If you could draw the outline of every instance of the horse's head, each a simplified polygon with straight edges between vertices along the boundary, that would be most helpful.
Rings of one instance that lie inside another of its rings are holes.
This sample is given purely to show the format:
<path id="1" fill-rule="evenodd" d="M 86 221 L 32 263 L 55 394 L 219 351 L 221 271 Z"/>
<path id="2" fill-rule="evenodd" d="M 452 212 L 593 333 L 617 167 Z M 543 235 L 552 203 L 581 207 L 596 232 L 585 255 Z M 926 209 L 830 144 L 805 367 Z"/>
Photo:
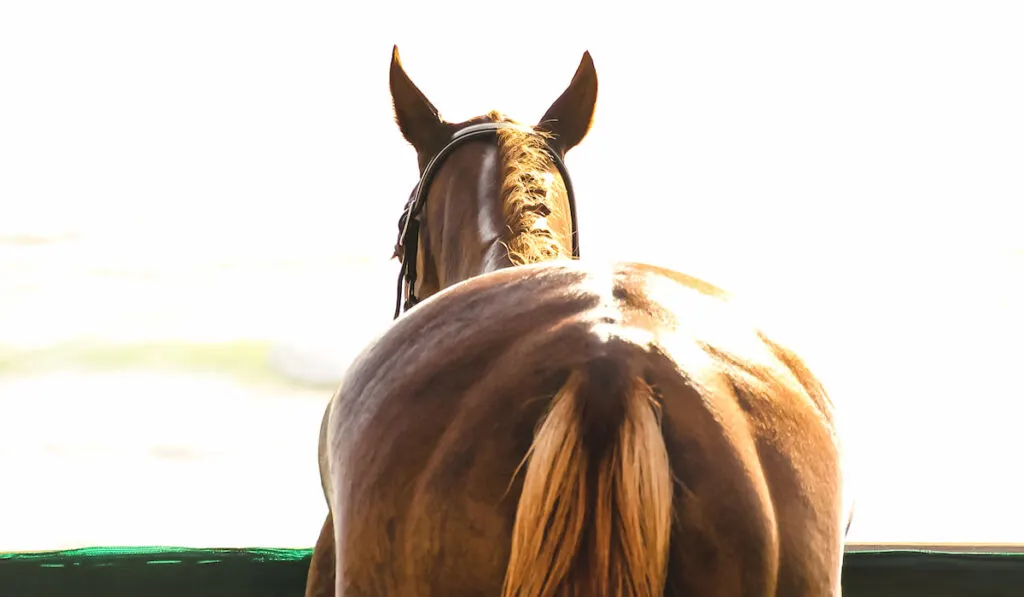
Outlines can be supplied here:
<path id="1" fill-rule="evenodd" d="M 404 284 L 408 307 L 449 286 L 479 274 L 519 264 L 578 256 L 572 186 L 562 160 L 567 152 L 582 141 L 590 128 L 597 95 L 597 75 L 590 55 L 586 52 L 568 88 L 556 99 L 536 126 L 522 125 L 495 111 L 460 123 L 448 123 L 405 73 L 395 46 L 390 69 L 390 85 L 396 121 L 405 139 L 417 150 L 420 178 L 399 224 L 400 234 L 395 256 L 402 260 L 399 302 Z"/>

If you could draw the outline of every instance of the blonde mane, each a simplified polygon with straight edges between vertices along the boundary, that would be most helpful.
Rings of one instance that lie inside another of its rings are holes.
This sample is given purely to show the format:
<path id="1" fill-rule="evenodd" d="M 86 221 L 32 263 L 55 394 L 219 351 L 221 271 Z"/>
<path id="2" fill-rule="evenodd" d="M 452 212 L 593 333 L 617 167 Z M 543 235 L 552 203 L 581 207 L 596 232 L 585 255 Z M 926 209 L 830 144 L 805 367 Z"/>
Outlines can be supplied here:
<path id="1" fill-rule="evenodd" d="M 570 216 L 556 197 L 566 197 L 566 189 L 545 146 L 546 133 L 524 126 L 520 128 L 503 128 L 498 131 L 499 154 L 502 162 L 502 199 L 505 219 L 510 229 L 509 241 L 505 244 L 513 265 L 519 265 L 572 257 L 570 238 L 563 238 L 550 223 L 559 220 L 566 223 L 565 229 L 569 229 Z M 514 122 L 498 112 L 490 112 L 487 117 L 496 122 Z"/>

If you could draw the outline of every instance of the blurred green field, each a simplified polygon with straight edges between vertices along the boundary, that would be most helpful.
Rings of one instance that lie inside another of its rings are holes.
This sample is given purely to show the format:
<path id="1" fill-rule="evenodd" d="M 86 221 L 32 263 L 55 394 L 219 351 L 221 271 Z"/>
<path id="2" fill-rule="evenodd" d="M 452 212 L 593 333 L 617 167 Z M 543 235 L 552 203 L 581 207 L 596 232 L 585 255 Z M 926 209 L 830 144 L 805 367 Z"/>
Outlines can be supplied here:
<path id="1" fill-rule="evenodd" d="M 81 370 L 107 372 L 126 370 L 150 370 L 170 373 L 174 372 L 215 373 L 231 376 L 239 381 L 252 383 L 287 382 L 282 376 L 275 375 L 268 365 L 268 342 L 244 341 L 213 343 L 193 343 L 178 341 L 114 344 L 82 339 L 65 341 L 41 348 L 24 348 L 0 346 L 0 376 L 36 375 L 65 370 Z"/>

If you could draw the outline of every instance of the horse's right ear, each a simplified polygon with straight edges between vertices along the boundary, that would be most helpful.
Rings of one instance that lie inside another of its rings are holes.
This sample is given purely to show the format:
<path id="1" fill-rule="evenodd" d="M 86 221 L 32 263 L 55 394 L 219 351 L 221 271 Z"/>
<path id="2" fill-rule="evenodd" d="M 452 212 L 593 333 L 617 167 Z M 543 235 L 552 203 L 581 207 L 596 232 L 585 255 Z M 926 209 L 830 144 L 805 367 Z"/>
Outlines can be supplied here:
<path id="1" fill-rule="evenodd" d="M 553 135 L 552 145 L 563 155 L 572 148 L 579 144 L 589 131 L 594 113 L 598 89 L 597 73 L 590 53 L 586 50 L 572 80 L 561 96 L 557 98 L 544 115 L 536 128 L 547 132 Z"/>
<path id="2" fill-rule="evenodd" d="M 437 110 L 433 105 L 411 80 L 402 67 L 397 46 L 396 44 L 393 48 L 390 70 L 390 86 L 396 122 L 406 140 L 421 154 L 431 154 L 442 141 L 445 133 L 444 123 Z"/>

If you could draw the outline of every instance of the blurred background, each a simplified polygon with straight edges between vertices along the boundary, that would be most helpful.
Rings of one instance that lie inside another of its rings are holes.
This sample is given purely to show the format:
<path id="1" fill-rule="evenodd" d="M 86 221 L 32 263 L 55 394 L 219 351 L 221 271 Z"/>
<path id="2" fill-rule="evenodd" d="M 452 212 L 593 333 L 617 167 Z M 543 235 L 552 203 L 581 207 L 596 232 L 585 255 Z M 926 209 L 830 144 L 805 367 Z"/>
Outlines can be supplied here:
<path id="1" fill-rule="evenodd" d="M 678 269 L 727 288 L 781 324 L 825 380 L 845 416 L 859 502 L 850 539 L 860 542 L 1024 542 L 1024 519 L 1015 513 L 1024 493 L 1014 461 L 1024 398 L 1020 379 L 1024 342 L 1024 176 L 1024 13 L 1015 2 L 865 1 L 840 7 L 808 2 L 683 4 L 519 1 L 511 4 L 186 1 L 169 3 L 99 0 L 88 3 L 41 0 L 0 4 L 0 495 L 0 551 L 55 549 L 95 545 L 311 547 L 326 511 L 316 467 L 316 442 L 322 410 L 350 358 L 391 319 L 397 263 L 389 261 L 401 208 L 416 180 L 415 159 L 393 122 L 386 76 L 392 44 L 398 43 L 407 72 L 450 121 L 496 109 L 533 124 L 567 85 L 585 49 L 591 50 L 601 81 L 592 133 L 566 158 L 578 195 L 582 251 L 587 258 L 649 261 Z"/>

